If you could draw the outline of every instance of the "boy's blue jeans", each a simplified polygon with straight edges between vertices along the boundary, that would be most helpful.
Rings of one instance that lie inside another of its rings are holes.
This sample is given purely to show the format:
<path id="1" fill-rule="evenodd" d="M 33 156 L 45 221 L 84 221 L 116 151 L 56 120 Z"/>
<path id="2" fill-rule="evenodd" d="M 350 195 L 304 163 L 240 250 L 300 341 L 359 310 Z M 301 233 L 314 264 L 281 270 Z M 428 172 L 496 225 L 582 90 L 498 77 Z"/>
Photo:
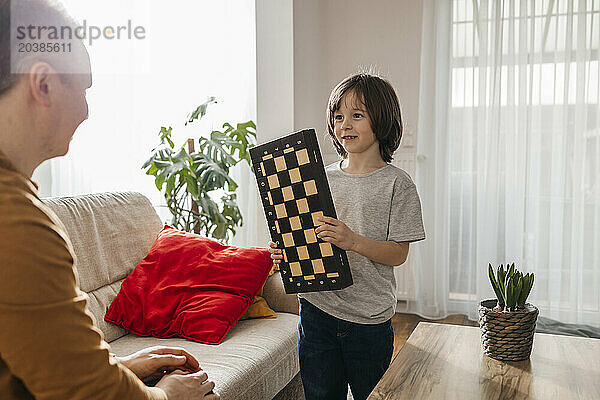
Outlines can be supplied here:
<path id="1" fill-rule="evenodd" d="M 384 323 L 372 325 L 353 323 L 336 318 L 322 311 L 304 299 L 300 299 L 299 347 L 300 369 L 306 400 L 346 400 L 348 383 L 355 400 L 365 400 L 386 371 L 392 359 L 394 336 L 391 319 Z"/>

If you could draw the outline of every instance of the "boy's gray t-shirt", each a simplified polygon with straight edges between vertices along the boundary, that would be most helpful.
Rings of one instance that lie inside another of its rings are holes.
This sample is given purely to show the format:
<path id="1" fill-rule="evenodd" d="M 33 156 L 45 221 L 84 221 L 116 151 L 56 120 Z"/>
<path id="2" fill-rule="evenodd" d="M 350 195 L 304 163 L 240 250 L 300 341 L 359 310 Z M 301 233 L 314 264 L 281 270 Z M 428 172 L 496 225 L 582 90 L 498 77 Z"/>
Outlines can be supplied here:
<path id="1" fill-rule="evenodd" d="M 425 235 L 422 220 L 420 200 L 415 186 L 410 177 L 405 171 L 390 164 L 370 173 L 357 175 L 344 172 L 340 166 L 340 161 L 326 167 L 326 172 L 333 198 L 338 219 L 343 222 L 354 232 L 372 239 L 380 241 L 412 242 L 424 239 Z M 397 301 L 394 267 L 377 263 L 355 252 L 347 251 L 354 284 L 344 289 L 331 291 L 303 293 L 298 295 L 332 316 L 348 321 L 365 324 L 383 323 L 393 316 Z"/>

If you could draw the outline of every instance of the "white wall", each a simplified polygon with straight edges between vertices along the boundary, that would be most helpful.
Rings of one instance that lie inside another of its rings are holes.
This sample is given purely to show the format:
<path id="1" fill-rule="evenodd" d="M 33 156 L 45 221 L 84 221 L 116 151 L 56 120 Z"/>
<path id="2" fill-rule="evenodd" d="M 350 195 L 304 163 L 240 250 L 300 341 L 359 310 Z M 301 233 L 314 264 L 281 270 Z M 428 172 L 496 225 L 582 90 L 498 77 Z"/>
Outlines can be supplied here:
<path id="1" fill-rule="evenodd" d="M 257 52 L 257 133 L 261 142 L 275 139 L 287 133 L 291 133 L 294 126 L 294 81 L 293 28 L 293 0 L 256 0 Z"/>
<path id="2" fill-rule="evenodd" d="M 331 89 L 346 76 L 369 67 L 390 80 L 397 92 L 401 102 L 406 128 L 402 146 L 413 146 L 417 123 L 421 38 L 422 2 L 413 0 L 295 0 L 294 8 L 294 126 L 296 130 L 308 127 L 316 128 L 322 139 L 325 132 L 325 109 Z M 328 138 L 320 143 L 325 162 L 333 161 L 337 158 Z"/>
<path id="3" fill-rule="evenodd" d="M 293 0 L 256 0 L 256 73 L 257 139 L 258 143 L 263 143 L 293 132 L 294 128 L 294 76 L 293 19 Z M 256 238 L 247 244 L 265 246 L 269 239 L 265 218 L 259 218 L 256 227 Z M 257 199 L 256 206 L 257 214 L 264 215 L 260 201 Z"/>
<path id="4" fill-rule="evenodd" d="M 423 8 L 422 1 L 408 0 L 295 0 L 294 8 L 294 129 L 314 127 L 317 131 L 325 164 L 335 161 L 338 157 L 326 133 L 325 110 L 330 92 L 336 84 L 348 75 L 366 70 L 380 74 L 388 79 L 395 88 L 401 103 L 405 129 L 400 149 L 396 152 L 393 163 L 402 168 L 414 177 L 416 160 L 416 130 L 418 118 L 422 16 Z M 414 289 L 410 266 L 414 261 L 414 249 L 403 267 L 395 269 L 398 299 L 413 299 Z"/>
<path id="5" fill-rule="evenodd" d="M 325 137 L 325 110 L 330 91 L 343 78 L 362 69 L 370 68 L 388 78 L 396 89 L 401 102 L 406 127 L 401 147 L 393 162 L 414 175 L 414 165 L 419 96 L 422 1 L 408 0 L 256 0 L 257 44 L 257 131 L 259 144 L 293 131 L 311 127 L 317 130 L 324 160 L 327 164 L 338 158 L 329 139 Z M 256 244 L 264 243 L 269 239 L 264 219 L 258 219 Z M 263 214 L 259 202 L 257 213 Z"/>

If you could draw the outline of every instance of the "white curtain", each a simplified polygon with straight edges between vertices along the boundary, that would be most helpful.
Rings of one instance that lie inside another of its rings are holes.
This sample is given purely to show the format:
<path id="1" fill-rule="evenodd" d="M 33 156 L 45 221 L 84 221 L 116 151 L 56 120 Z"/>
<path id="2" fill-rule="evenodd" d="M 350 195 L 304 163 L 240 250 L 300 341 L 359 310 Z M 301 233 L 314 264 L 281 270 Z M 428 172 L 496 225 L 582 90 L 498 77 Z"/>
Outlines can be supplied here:
<path id="1" fill-rule="evenodd" d="M 145 175 L 141 167 L 159 141 L 158 134 L 161 126 L 172 126 L 176 146 L 184 144 L 187 138 L 197 138 L 221 127 L 224 122 L 238 123 L 256 119 L 255 2 L 250 0 L 180 0 L 168 2 L 151 2 L 144 0 L 103 0 L 63 0 L 64 5 L 80 24 L 86 21 L 87 27 L 128 26 L 128 21 L 145 29 L 146 38 L 142 40 L 114 40 L 99 39 L 88 45 L 93 71 L 93 86 L 88 92 L 90 117 L 76 132 L 68 156 L 45 162 L 33 178 L 39 181 L 42 194 L 48 196 L 62 196 L 107 191 L 138 191 L 149 197 L 164 221 L 171 217 L 164 205 L 164 199 L 154 185 L 153 177 Z M 256 227 L 257 209 L 253 202 L 255 186 L 249 169 L 235 168 L 234 177 L 240 185 L 238 196 L 245 226 L 236 237 L 235 244 L 244 244 L 249 241 L 248 227 Z M 184 127 L 186 116 L 210 96 L 216 96 L 218 104 L 209 106 L 208 113 L 201 122 Z"/>
<path id="2" fill-rule="evenodd" d="M 422 195 L 424 217 L 428 239 L 417 247 L 412 271 L 416 294 L 406 309 L 434 319 L 453 313 L 463 313 L 476 320 L 478 301 L 494 297 L 487 277 L 487 264 L 514 263 L 523 271 L 535 273 L 535 283 L 529 301 L 540 308 L 541 315 L 569 323 L 583 323 L 600 326 L 600 123 L 599 82 L 600 0 L 461 0 L 445 1 L 425 0 L 422 45 L 422 61 L 418 140 L 417 184 Z"/>

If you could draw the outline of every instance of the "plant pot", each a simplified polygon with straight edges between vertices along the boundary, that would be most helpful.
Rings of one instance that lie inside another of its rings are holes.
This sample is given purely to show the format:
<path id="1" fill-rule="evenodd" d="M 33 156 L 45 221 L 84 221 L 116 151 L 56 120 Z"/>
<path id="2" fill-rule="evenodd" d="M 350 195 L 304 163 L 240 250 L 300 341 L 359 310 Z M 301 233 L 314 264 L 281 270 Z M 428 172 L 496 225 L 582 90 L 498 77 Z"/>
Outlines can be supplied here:
<path id="1" fill-rule="evenodd" d="M 479 307 L 479 323 L 482 334 L 482 341 L 484 353 L 490 357 L 502 361 L 519 361 L 529 359 L 532 350 L 534 334 L 537 318 L 539 311 L 536 307 L 528 303 L 525 304 L 525 309 L 511 312 L 495 311 L 494 308 L 498 304 L 496 299 L 482 300 Z"/>

